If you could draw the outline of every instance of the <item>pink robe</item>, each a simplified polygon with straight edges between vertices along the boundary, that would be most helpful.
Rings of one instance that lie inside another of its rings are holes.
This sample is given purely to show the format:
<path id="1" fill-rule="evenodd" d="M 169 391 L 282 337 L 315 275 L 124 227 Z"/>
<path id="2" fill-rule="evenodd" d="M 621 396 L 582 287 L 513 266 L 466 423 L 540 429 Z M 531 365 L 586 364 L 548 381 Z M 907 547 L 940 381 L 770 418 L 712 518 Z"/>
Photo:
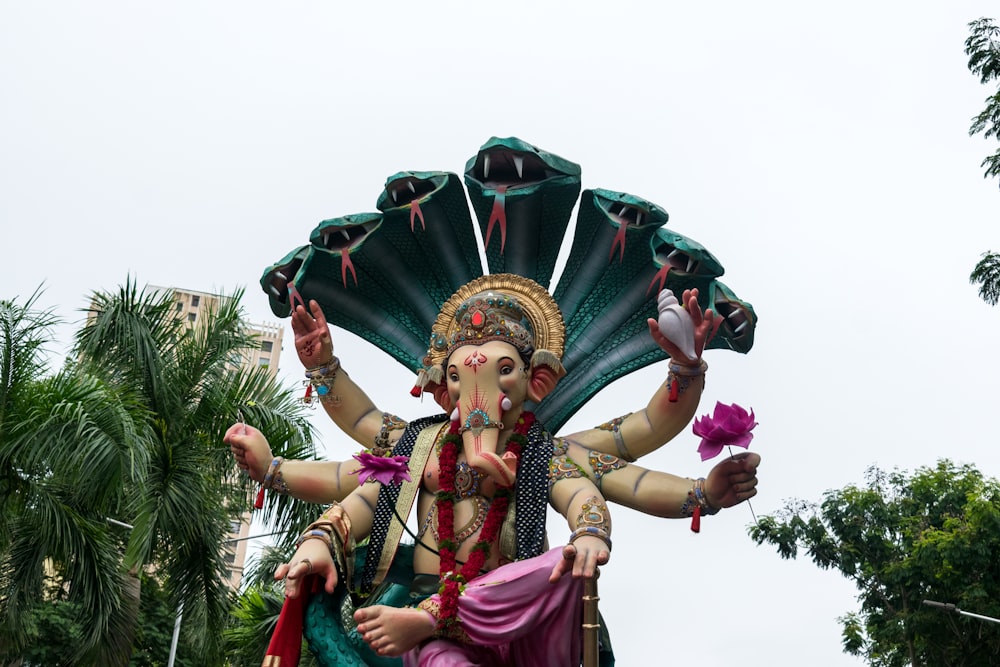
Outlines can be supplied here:
<path id="1" fill-rule="evenodd" d="M 404 655 L 404 667 L 576 667 L 580 665 L 582 648 L 582 607 L 583 581 L 567 574 L 554 584 L 547 582 L 552 570 L 563 556 L 560 546 L 537 557 L 504 565 L 469 582 L 458 602 L 458 619 L 471 644 L 461 644 L 445 639 L 433 639 Z M 437 602 L 439 595 L 430 597 Z"/>

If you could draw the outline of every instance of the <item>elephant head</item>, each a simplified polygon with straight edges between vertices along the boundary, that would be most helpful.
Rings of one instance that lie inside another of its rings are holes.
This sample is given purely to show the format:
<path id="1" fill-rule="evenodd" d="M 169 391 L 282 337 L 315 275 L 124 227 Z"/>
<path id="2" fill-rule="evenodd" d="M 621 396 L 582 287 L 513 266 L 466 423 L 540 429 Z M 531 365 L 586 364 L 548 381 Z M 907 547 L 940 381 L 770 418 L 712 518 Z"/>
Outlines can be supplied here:
<path id="1" fill-rule="evenodd" d="M 532 281 L 508 274 L 495 274 L 480 278 L 465 286 L 445 305 L 435 325 L 431 348 L 425 361 L 424 386 L 432 391 L 438 403 L 458 421 L 465 454 L 470 465 L 491 478 L 503 488 L 514 485 L 517 466 L 516 458 L 509 452 L 500 457 L 498 451 L 520 416 L 527 399 L 538 403 L 552 390 L 565 372 L 559 359 L 563 344 L 563 323 L 557 307 L 546 290 Z"/>

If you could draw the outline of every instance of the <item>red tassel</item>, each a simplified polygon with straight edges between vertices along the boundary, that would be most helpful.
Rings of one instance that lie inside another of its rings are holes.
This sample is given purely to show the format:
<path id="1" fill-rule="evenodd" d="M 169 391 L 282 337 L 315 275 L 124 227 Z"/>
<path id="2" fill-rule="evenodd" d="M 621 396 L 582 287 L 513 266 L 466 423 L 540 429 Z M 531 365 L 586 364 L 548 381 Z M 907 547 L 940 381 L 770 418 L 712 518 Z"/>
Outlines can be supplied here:
<path id="1" fill-rule="evenodd" d="M 670 383 L 669 394 L 668 398 L 669 402 L 677 402 L 679 395 L 679 387 L 680 383 L 676 379 Z"/>
<path id="2" fill-rule="evenodd" d="M 254 505 L 255 509 L 262 509 L 263 507 L 265 490 L 263 486 L 261 486 L 256 497 Z"/>
<path id="3" fill-rule="evenodd" d="M 421 397 L 420 396 L 422 392 L 422 388 L 418 385 L 415 385 L 410 391 L 410 395 L 415 398 Z"/>
<path id="4" fill-rule="evenodd" d="M 696 505 L 693 510 L 692 517 L 691 528 L 692 532 L 696 533 L 700 533 L 701 513 L 701 505 Z"/>

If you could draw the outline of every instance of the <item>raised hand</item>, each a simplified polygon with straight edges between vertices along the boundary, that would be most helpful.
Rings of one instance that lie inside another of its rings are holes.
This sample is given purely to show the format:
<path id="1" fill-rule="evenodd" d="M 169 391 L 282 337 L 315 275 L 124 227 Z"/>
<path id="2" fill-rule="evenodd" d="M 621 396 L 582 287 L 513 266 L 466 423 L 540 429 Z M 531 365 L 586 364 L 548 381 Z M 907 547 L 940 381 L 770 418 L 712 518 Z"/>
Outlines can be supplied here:
<path id="1" fill-rule="evenodd" d="M 331 362 L 333 355 L 333 346 L 328 325 L 322 310 L 316 300 L 310 300 L 308 311 L 302 303 L 297 304 L 292 312 L 291 323 L 295 338 L 295 348 L 301 363 L 306 368 L 316 368 Z"/>
<path id="2" fill-rule="evenodd" d="M 301 594 L 310 592 L 304 590 L 303 582 L 309 575 L 314 574 L 319 576 L 325 580 L 324 589 L 328 593 L 333 594 L 338 581 L 338 575 L 330 550 L 324 541 L 319 539 L 309 539 L 302 542 L 288 563 L 280 565 L 275 572 L 274 577 L 276 581 L 285 580 L 285 596 L 291 598 L 296 598 Z"/>
<path id="3" fill-rule="evenodd" d="M 273 458 L 269 443 L 259 430 L 243 423 L 236 423 L 227 430 L 223 440 L 230 448 L 238 467 L 247 472 L 254 481 L 261 482 L 264 478 Z"/>
<path id="4" fill-rule="evenodd" d="M 685 290 L 679 303 L 684 307 L 691 319 L 694 337 L 694 358 L 684 352 L 673 342 L 668 339 L 660 329 L 657 319 L 651 318 L 647 320 L 651 335 L 655 342 L 670 356 L 673 361 L 686 365 L 697 365 L 708 341 L 714 336 L 723 320 L 715 318 L 715 313 L 710 309 L 702 311 L 698 302 L 698 288 Z"/>
<path id="5" fill-rule="evenodd" d="M 722 461 L 713 467 L 706 478 L 704 486 L 704 492 L 707 500 L 712 507 L 721 508 L 731 507 L 756 495 L 758 481 L 756 473 L 761 460 L 758 454 L 751 452 L 740 452 Z"/>

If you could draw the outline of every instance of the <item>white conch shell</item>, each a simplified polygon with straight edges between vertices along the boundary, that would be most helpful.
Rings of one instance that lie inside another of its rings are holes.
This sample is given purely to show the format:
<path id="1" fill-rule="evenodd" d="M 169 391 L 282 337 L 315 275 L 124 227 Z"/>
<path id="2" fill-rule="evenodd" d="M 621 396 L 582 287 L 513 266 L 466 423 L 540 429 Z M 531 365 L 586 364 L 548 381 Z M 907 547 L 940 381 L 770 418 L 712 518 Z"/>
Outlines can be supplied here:
<path id="1" fill-rule="evenodd" d="M 671 290 L 666 289 L 661 291 L 658 297 L 658 309 L 659 313 L 658 326 L 661 333 L 672 343 L 689 359 L 697 359 L 697 354 L 695 350 L 694 327 L 690 314 L 681 306 Z"/>

